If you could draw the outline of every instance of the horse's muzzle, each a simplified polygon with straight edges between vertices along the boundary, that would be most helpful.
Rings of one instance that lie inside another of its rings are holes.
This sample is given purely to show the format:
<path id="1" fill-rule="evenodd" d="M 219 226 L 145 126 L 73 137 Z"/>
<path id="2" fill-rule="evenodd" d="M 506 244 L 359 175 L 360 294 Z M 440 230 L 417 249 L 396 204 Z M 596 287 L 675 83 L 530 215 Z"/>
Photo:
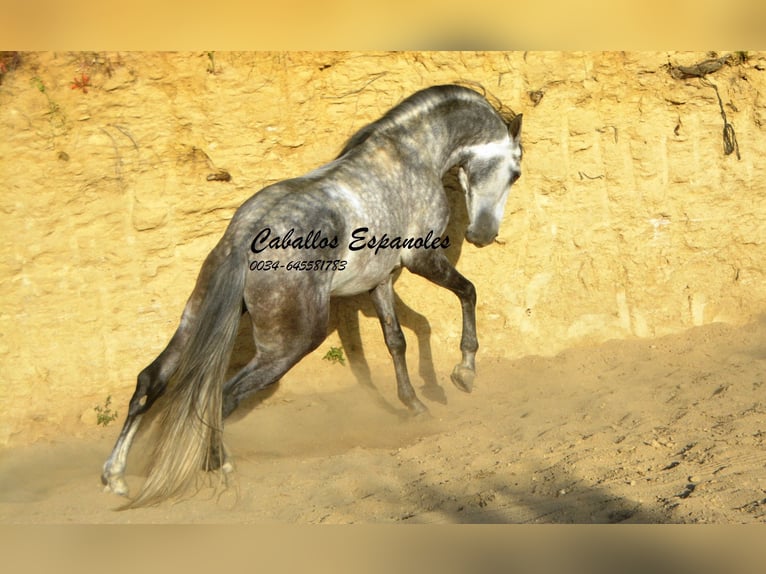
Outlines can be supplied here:
<path id="1" fill-rule="evenodd" d="M 465 237 L 468 242 L 478 247 L 484 247 L 494 242 L 495 238 L 497 237 L 497 233 L 483 233 L 474 231 L 469 228 L 465 233 Z"/>

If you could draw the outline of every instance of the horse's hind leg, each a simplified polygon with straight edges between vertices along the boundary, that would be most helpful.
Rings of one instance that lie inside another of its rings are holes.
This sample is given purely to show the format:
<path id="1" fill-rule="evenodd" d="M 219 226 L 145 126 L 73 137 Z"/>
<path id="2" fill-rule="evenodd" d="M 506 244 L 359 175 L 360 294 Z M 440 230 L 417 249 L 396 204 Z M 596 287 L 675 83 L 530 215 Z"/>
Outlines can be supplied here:
<path id="1" fill-rule="evenodd" d="M 101 478 L 106 490 L 121 495 L 128 495 L 128 489 L 124 476 L 129 450 L 144 414 L 162 393 L 167 383 L 167 378 L 162 377 L 163 366 L 170 363 L 164 359 L 169 356 L 163 353 L 150 365 L 139 374 L 136 388 L 129 404 L 128 414 L 119 436 L 111 453 L 103 467 Z"/>
<path id="2" fill-rule="evenodd" d="M 228 418 L 241 402 L 261 390 L 275 383 L 304 356 L 319 346 L 326 336 L 327 310 L 300 314 L 299 325 L 286 323 L 274 315 L 271 321 L 268 314 L 249 308 L 253 322 L 253 328 L 256 350 L 255 357 L 223 385 L 223 419 Z M 216 448 L 212 448 L 209 457 L 208 470 L 219 468 L 226 473 L 231 472 L 234 466 L 224 446 L 221 453 Z M 211 445 L 222 444 L 217 438 L 213 437 Z M 297 317 L 299 313 L 292 313 Z M 220 433 L 222 429 L 214 431 Z"/>
<path id="3" fill-rule="evenodd" d="M 106 489 L 120 495 L 127 495 L 128 489 L 124 477 L 128 454 L 131 444 L 138 429 L 143 415 L 163 393 L 170 377 L 177 368 L 181 349 L 186 338 L 186 312 L 180 326 L 166 348 L 151 364 L 141 371 L 137 380 L 137 385 L 129 404 L 127 417 L 113 449 L 103 468 L 101 479 Z"/>
<path id="4" fill-rule="evenodd" d="M 460 347 L 462 355 L 462 360 L 453 370 L 451 377 L 452 382 L 462 391 L 471 392 L 475 375 L 475 356 L 478 349 L 475 314 L 476 300 L 476 291 L 474 285 L 467 279 L 459 273 L 443 254 L 432 252 L 419 252 L 419 256 L 407 264 L 408 269 L 440 286 L 444 287 L 456 294 L 460 301 L 462 310 L 462 331 Z"/>
<path id="5" fill-rule="evenodd" d="M 427 408 L 417 397 L 410 381 L 406 361 L 406 341 L 396 314 L 394 305 L 393 276 L 389 276 L 386 280 L 371 291 L 371 296 L 382 327 L 386 344 L 393 360 L 396 374 L 398 397 L 408 408 L 416 414 L 427 412 Z"/>
<path id="6" fill-rule="evenodd" d="M 101 479 L 107 490 L 122 495 L 127 495 L 128 489 L 124 477 L 128 453 L 143 416 L 164 392 L 170 379 L 177 369 L 183 349 L 195 325 L 195 317 L 207 289 L 211 275 L 220 263 L 224 254 L 221 249 L 214 249 L 207 257 L 201 269 L 194 289 L 185 307 L 178 327 L 167 346 L 158 357 L 138 375 L 136 388 L 129 403 L 127 417 L 111 453 L 103 466 Z"/>
<path id="7" fill-rule="evenodd" d="M 227 418 L 243 400 L 277 381 L 302 358 L 320 345 L 326 336 L 329 317 L 329 298 L 316 292 L 308 296 L 302 296 L 304 291 L 299 285 L 290 290 L 283 288 L 278 291 L 274 290 L 272 297 L 263 297 L 245 302 L 253 324 L 253 334 L 256 351 L 255 357 L 223 385 L 223 417 Z M 227 460 L 225 451 L 222 462 L 225 468 Z M 307 287 L 304 292 L 311 293 L 311 289 Z"/>

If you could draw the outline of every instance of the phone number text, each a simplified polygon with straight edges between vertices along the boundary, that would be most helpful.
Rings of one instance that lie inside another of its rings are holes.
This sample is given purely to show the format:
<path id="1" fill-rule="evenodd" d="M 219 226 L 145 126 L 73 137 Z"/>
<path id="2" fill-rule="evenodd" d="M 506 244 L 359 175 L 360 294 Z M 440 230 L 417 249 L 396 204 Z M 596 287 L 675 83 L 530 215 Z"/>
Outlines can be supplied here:
<path id="1" fill-rule="evenodd" d="M 267 271 L 280 269 L 290 271 L 341 271 L 345 269 L 347 264 L 347 260 L 300 260 L 290 261 L 285 263 L 278 260 L 256 260 L 250 262 L 249 267 L 250 271 Z"/>

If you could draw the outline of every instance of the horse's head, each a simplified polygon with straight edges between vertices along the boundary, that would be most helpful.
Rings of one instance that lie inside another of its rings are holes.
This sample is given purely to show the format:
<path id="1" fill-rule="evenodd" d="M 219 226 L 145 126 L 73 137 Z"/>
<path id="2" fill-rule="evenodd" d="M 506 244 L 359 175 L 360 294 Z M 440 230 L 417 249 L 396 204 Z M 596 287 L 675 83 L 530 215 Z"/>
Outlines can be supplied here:
<path id="1" fill-rule="evenodd" d="M 522 153 L 520 138 L 522 115 L 518 114 L 509 122 L 506 136 L 499 140 L 471 146 L 458 172 L 460 182 L 465 192 L 469 223 L 465 237 L 470 243 L 482 247 L 492 243 L 497 235 L 504 211 L 507 196 L 511 186 L 521 175 L 520 165 Z"/>

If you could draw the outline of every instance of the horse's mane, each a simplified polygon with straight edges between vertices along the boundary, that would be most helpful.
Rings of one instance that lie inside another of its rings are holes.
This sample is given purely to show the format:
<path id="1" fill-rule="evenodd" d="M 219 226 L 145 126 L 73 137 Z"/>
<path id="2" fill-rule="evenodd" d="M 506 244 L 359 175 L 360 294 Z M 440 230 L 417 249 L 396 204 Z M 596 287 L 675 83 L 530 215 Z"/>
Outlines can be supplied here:
<path id="1" fill-rule="evenodd" d="M 509 125 L 513 119 L 517 116 L 513 109 L 506 105 L 496 96 L 479 83 L 468 80 L 461 80 L 455 83 L 457 85 L 469 87 L 482 95 L 501 117 L 506 125 Z"/>
<path id="2" fill-rule="evenodd" d="M 507 125 L 516 114 L 509 108 L 503 105 L 500 100 L 488 93 L 481 85 L 468 82 L 434 86 L 420 91 L 410 96 L 391 109 L 379 119 L 365 126 L 350 137 L 337 157 L 341 157 L 367 140 L 372 135 L 403 124 L 409 118 L 432 110 L 444 102 L 457 100 L 483 102 L 493 108 L 500 116 Z M 495 101 L 490 102 L 490 98 Z"/>

